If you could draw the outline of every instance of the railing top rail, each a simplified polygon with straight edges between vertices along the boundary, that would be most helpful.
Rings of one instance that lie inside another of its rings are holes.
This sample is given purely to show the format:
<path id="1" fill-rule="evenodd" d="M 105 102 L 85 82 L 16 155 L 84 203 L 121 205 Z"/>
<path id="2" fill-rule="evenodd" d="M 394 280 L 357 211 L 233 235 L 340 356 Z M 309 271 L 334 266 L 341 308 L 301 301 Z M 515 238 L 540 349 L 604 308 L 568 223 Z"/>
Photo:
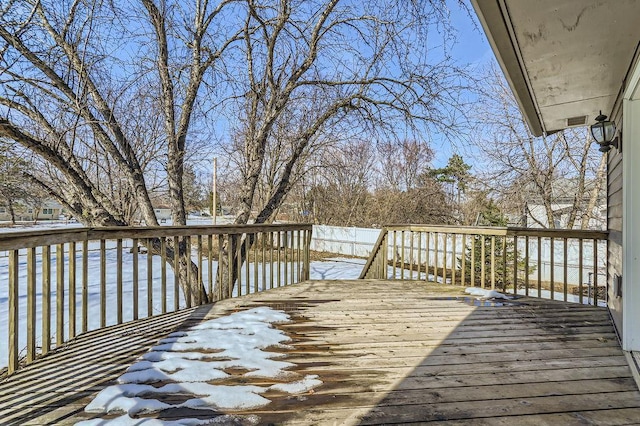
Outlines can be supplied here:
<path id="1" fill-rule="evenodd" d="M 461 226 L 412 224 L 409 225 L 394 224 L 383 227 L 389 231 L 436 232 L 475 235 L 502 236 L 519 236 L 542 237 L 567 238 L 584 239 L 607 239 L 608 235 L 608 231 L 582 230 L 556 229 L 534 228 L 504 227 L 483 227 Z"/>
<path id="2" fill-rule="evenodd" d="M 59 244 L 71 242 L 98 240 L 104 239 L 147 238 L 204 235 L 214 235 L 303 230 L 312 230 L 312 224 L 249 224 L 245 225 L 209 225 L 187 226 L 119 227 L 85 228 L 81 227 L 75 228 L 37 230 L 0 233 L 0 251 Z"/>

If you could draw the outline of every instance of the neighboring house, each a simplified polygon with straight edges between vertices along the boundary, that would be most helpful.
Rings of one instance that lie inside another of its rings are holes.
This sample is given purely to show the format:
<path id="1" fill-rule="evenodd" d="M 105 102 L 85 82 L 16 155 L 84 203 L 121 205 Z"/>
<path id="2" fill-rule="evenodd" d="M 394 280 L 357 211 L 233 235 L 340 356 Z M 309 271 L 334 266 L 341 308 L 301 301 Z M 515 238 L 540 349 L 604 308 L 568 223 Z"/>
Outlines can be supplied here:
<path id="1" fill-rule="evenodd" d="M 607 153 L 607 226 L 608 234 L 607 269 L 608 307 L 621 339 L 623 349 L 638 361 L 632 367 L 640 362 L 640 241 L 640 48 L 640 0 L 605 0 L 594 2 L 579 0 L 471 0 L 499 62 L 533 134 L 538 136 L 555 132 L 568 127 L 594 124 L 601 111 L 617 124 L 621 149 L 615 148 Z"/>
<path id="2" fill-rule="evenodd" d="M 171 219 L 172 215 L 172 211 L 170 207 L 166 205 L 157 204 L 159 205 L 154 205 L 154 211 L 158 222 L 163 223 Z"/>
<path id="3" fill-rule="evenodd" d="M 550 228 L 547 210 L 540 196 L 533 189 L 529 190 L 526 186 L 520 190 L 523 194 L 522 199 L 526 201 L 519 207 L 518 211 L 506 211 L 510 225 L 533 228 Z M 569 229 L 569 219 L 574 206 L 574 200 L 578 183 L 577 179 L 560 178 L 554 181 L 551 186 L 551 209 L 553 213 L 553 227 L 560 229 Z M 591 219 L 585 229 L 598 230 L 605 230 L 607 217 L 606 194 L 602 190 L 591 213 Z M 581 205 L 584 209 L 589 205 L 591 192 L 594 182 L 586 182 L 586 190 Z M 581 229 L 583 210 L 578 210 L 574 224 L 573 229 Z"/>
<path id="4" fill-rule="evenodd" d="M 16 221 L 54 220 L 58 220 L 63 213 L 63 207 L 58 203 L 54 201 L 45 201 L 39 210 L 33 206 L 26 203 L 16 203 L 14 209 Z M 0 207 L 0 221 L 9 221 L 12 219 L 8 208 L 3 206 L 4 207 Z M 37 213 L 37 219 L 36 216 L 36 211 Z"/>

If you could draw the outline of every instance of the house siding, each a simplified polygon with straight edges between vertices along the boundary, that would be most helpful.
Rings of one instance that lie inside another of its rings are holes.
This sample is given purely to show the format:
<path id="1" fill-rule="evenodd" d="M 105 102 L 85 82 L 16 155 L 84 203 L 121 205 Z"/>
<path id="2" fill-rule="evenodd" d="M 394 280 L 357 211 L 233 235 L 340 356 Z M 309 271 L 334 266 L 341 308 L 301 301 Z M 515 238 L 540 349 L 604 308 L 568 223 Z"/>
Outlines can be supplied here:
<path id="1" fill-rule="evenodd" d="M 622 335 L 622 298 L 615 295 L 614 278 L 622 275 L 623 260 L 622 241 L 623 194 L 622 187 L 623 187 L 622 172 L 622 155 L 618 150 L 614 149 L 609 152 L 607 167 L 607 201 L 608 205 L 607 214 L 607 228 L 609 232 L 607 256 L 607 282 L 608 304 L 614 323 L 619 335 Z M 616 117 L 616 123 L 622 123 L 622 116 Z"/>

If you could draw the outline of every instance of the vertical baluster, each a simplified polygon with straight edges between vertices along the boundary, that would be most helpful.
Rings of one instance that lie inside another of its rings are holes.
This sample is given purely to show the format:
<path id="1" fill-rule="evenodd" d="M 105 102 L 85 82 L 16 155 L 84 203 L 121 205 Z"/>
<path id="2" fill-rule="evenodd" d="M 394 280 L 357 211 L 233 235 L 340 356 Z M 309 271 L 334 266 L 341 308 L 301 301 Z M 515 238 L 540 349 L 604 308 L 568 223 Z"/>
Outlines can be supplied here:
<path id="1" fill-rule="evenodd" d="M 138 245 L 138 239 L 134 238 L 132 241 L 132 261 L 133 259 L 132 268 L 132 300 L 133 316 L 133 320 L 137 320 L 139 316 L 139 261 L 138 254 L 139 250 Z"/>
<path id="2" fill-rule="evenodd" d="M 273 232 L 269 232 L 269 288 L 273 288 Z"/>
<path id="3" fill-rule="evenodd" d="M 422 252 L 422 231 L 418 231 L 417 250 L 417 279 L 420 280 L 420 274 L 422 270 L 422 255 L 421 250 Z M 384 278 L 382 275 L 380 278 Z"/>
<path id="4" fill-rule="evenodd" d="M 147 255 L 147 260 L 146 264 L 147 272 L 146 276 L 147 284 L 147 317 L 153 316 L 153 254 L 154 256 L 153 249 L 154 248 L 152 239 L 146 239 Z"/>
<path id="5" fill-rule="evenodd" d="M 73 339 L 76 335 L 76 242 L 70 242 L 69 245 L 69 312 L 69 339 Z"/>
<path id="6" fill-rule="evenodd" d="M 438 232 L 434 233 L 434 250 L 435 254 L 434 263 L 434 281 L 438 283 L 439 259 L 439 243 L 440 235 Z"/>
<path id="7" fill-rule="evenodd" d="M 226 294 L 224 294 L 223 289 L 223 284 L 222 280 L 223 276 L 223 235 L 220 234 L 217 236 L 218 240 L 218 261 L 217 286 L 216 284 L 217 290 L 217 299 L 220 300 L 226 298 Z"/>
<path id="8" fill-rule="evenodd" d="M 284 254 L 284 285 L 288 285 L 288 256 L 289 244 L 288 231 L 285 231 L 283 235 L 284 241 L 284 245 L 285 249 Z"/>
<path id="9" fill-rule="evenodd" d="M 167 312 L 167 274 L 167 252 L 166 241 L 165 237 L 161 237 L 160 240 L 161 271 L 161 308 L 163 314 Z"/>
<path id="10" fill-rule="evenodd" d="M 392 275 L 392 279 L 396 279 L 396 274 L 397 260 L 397 233 L 394 229 L 393 234 L 393 243 L 392 247 L 393 251 L 393 260 Z"/>
<path id="11" fill-rule="evenodd" d="M 593 266 L 594 275 L 593 286 L 593 305 L 597 307 L 598 293 L 598 263 L 597 265 L 598 254 L 597 239 L 593 238 L 593 257 L 594 261 Z"/>
<path id="12" fill-rule="evenodd" d="M 414 256 L 414 233 L 411 229 L 409 232 L 409 267 L 410 265 L 409 274 L 409 279 L 412 280 L 414 279 L 414 263 L 415 259 Z"/>
<path id="13" fill-rule="evenodd" d="M 389 243 L 389 235 L 387 230 L 385 230 L 384 241 L 382 249 L 383 249 L 383 260 L 384 264 L 383 269 L 383 274 L 380 278 L 387 279 L 388 279 L 388 263 L 389 255 L 388 257 Z"/>
<path id="14" fill-rule="evenodd" d="M 404 281 L 405 267 L 405 232 L 403 229 L 401 232 L 401 244 L 400 251 L 401 249 L 400 275 L 400 279 Z"/>
<path id="15" fill-rule="evenodd" d="M 276 285 L 279 286 L 281 285 L 281 233 L 279 230 L 277 233 L 277 264 L 277 278 Z"/>
<path id="16" fill-rule="evenodd" d="M 481 253 L 480 256 L 480 266 L 481 270 L 480 287 L 485 289 L 486 285 L 486 263 L 485 258 L 486 260 L 485 236 L 483 235 L 479 235 Z"/>
<path id="17" fill-rule="evenodd" d="M 242 269 L 242 258 L 241 254 L 242 246 L 242 234 L 238 234 L 235 239 L 236 243 L 236 260 L 237 282 L 237 295 L 238 297 L 242 295 L 242 273 L 241 275 Z"/>
<path id="18" fill-rule="evenodd" d="M 88 329 L 88 275 L 89 241 L 85 240 L 83 243 L 82 262 L 82 331 L 87 333 Z"/>
<path id="19" fill-rule="evenodd" d="M 464 286 L 466 285 L 466 254 L 467 250 L 466 243 L 466 234 L 462 234 L 462 241 L 461 264 L 461 285 Z"/>
<path id="20" fill-rule="evenodd" d="M 528 234 L 525 238 L 525 269 L 524 273 L 525 287 L 525 295 L 528 296 L 529 294 L 529 237 Z"/>
<path id="21" fill-rule="evenodd" d="M 474 287 L 476 286 L 475 277 L 476 264 L 475 253 L 475 248 L 477 239 L 477 235 L 473 234 L 471 237 L 470 260 L 470 274 L 471 286 Z"/>
<path id="22" fill-rule="evenodd" d="M 445 284 L 447 283 L 447 255 L 448 237 L 448 233 L 444 233 L 443 237 L 443 267 L 442 269 L 443 273 L 442 278 L 442 283 Z"/>
<path id="23" fill-rule="evenodd" d="M 263 291 L 267 289 L 266 278 L 266 233 L 262 231 L 261 236 L 261 266 L 262 278 L 261 276 L 262 289 Z M 293 275 L 293 270 L 292 273 Z"/>
<path id="24" fill-rule="evenodd" d="M 568 298 L 568 267 L 567 263 L 568 255 L 568 239 L 565 237 L 563 240 L 563 300 L 566 302 Z"/>
<path id="25" fill-rule="evenodd" d="M 123 321 L 123 269 L 122 271 L 123 257 L 122 253 L 123 247 L 122 240 L 118 238 L 117 243 L 117 258 L 116 262 L 117 280 L 117 287 L 116 291 L 117 303 L 117 324 L 121 324 Z"/>
<path id="26" fill-rule="evenodd" d="M 8 252 L 9 259 L 8 300 L 8 371 L 6 371 L 10 374 L 17 370 L 19 363 L 19 359 L 18 355 L 19 349 L 19 338 L 18 334 L 19 322 L 19 309 L 18 305 L 19 301 L 19 251 L 14 249 Z"/>
<path id="27" fill-rule="evenodd" d="M 555 286 L 554 274 L 555 264 L 554 245 L 555 247 L 554 237 L 550 238 L 550 294 L 551 300 L 554 300 Z"/>
<path id="28" fill-rule="evenodd" d="M 297 229 L 297 281 L 295 282 L 300 282 L 302 281 L 300 277 L 301 273 L 301 231 Z"/>
<path id="29" fill-rule="evenodd" d="M 452 285 L 456 285 L 456 280 L 457 258 L 457 234 L 453 233 L 452 236 L 452 259 L 451 276 L 452 274 L 451 283 Z"/>
<path id="30" fill-rule="evenodd" d="M 64 342 L 64 316 L 65 312 L 64 305 L 65 294 L 64 281 L 65 274 L 64 263 L 64 244 L 58 244 L 56 252 L 56 346 L 61 346 Z"/>
<path id="31" fill-rule="evenodd" d="M 228 275 L 228 294 L 225 296 L 228 298 L 233 298 L 233 286 L 234 288 L 233 269 L 234 266 L 233 261 L 233 256 L 235 244 L 235 235 L 229 234 L 228 237 L 227 275 Z"/>
<path id="32" fill-rule="evenodd" d="M 186 292 L 185 298 L 186 300 L 186 308 L 192 308 L 194 296 L 192 288 L 193 274 L 191 264 L 191 247 L 191 236 L 184 236 L 185 249 L 185 253 L 186 285 L 185 284 Z"/>
<path id="33" fill-rule="evenodd" d="M 305 249 L 304 270 L 305 272 L 303 278 L 305 280 L 309 280 L 310 278 L 310 246 L 312 234 L 312 230 L 306 230 L 305 233 Z"/>
<path id="34" fill-rule="evenodd" d="M 197 235 L 197 247 L 198 269 L 197 279 L 198 285 L 198 290 L 196 294 L 196 301 L 198 305 L 201 305 L 203 302 L 201 295 L 202 290 L 200 290 L 204 287 L 203 270 L 203 248 L 202 235 Z"/>
<path id="35" fill-rule="evenodd" d="M 253 251 L 253 260 L 254 288 L 254 292 L 258 293 L 259 289 L 258 282 L 259 282 L 258 271 L 259 264 L 258 263 L 258 256 L 259 236 L 260 234 L 256 232 L 255 237 Z"/>
<path id="36" fill-rule="evenodd" d="M 503 261 L 502 263 L 503 269 L 502 273 L 503 277 L 503 291 L 507 292 L 506 291 L 508 286 L 507 283 L 507 250 L 508 246 L 507 243 L 507 237 L 506 234 L 502 240 L 502 253 Z"/>
<path id="37" fill-rule="evenodd" d="M 36 247 L 28 248 L 27 255 L 27 362 L 31 362 L 35 360 L 36 354 L 36 278 L 37 274 L 36 255 Z M 11 302 L 8 307 L 12 307 Z"/>
<path id="38" fill-rule="evenodd" d="M 537 297 L 541 298 L 542 292 L 542 240 L 540 236 L 538 236 L 537 239 L 538 246 L 537 249 L 537 264 L 538 272 L 537 293 L 538 293 Z"/>
<path id="39" fill-rule="evenodd" d="M 43 247 L 42 260 L 42 354 L 44 355 L 48 353 L 50 349 L 51 337 L 51 247 L 47 245 Z"/>
<path id="40" fill-rule="evenodd" d="M 430 267 L 430 233 L 431 232 L 427 231 L 425 236 L 426 238 L 425 245 L 426 253 L 425 257 L 426 267 L 426 276 L 425 281 L 429 281 Z"/>
<path id="41" fill-rule="evenodd" d="M 293 284 L 295 281 L 295 259 L 296 255 L 295 238 L 295 231 L 289 231 L 290 235 L 290 257 L 289 262 L 290 279 L 287 284 Z"/>
<path id="42" fill-rule="evenodd" d="M 514 235 L 513 240 L 513 258 L 514 256 L 513 263 L 513 274 L 514 282 L 513 284 L 514 294 L 517 294 L 517 290 L 518 284 L 517 285 L 518 277 L 518 269 L 517 265 L 518 259 L 518 249 L 517 245 L 518 237 Z"/>
<path id="43" fill-rule="evenodd" d="M 496 239 L 494 235 L 492 235 L 491 238 L 491 253 L 490 257 L 491 267 L 491 289 L 495 289 L 496 277 L 496 273 L 495 275 L 496 269 L 495 255 L 496 247 Z"/>
<path id="44" fill-rule="evenodd" d="M 578 242 L 579 242 L 579 267 L 578 276 L 579 274 L 578 281 L 579 281 L 578 285 L 579 303 L 583 305 L 583 240 L 581 237 Z"/>
<path id="45" fill-rule="evenodd" d="M 179 243 L 179 237 L 175 236 L 173 238 L 173 246 L 174 278 L 173 289 L 174 307 L 174 311 L 179 310 L 179 280 L 180 270 Z"/>
<path id="46" fill-rule="evenodd" d="M 208 268 L 208 290 L 210 302 L 213 301 L 213 235 L 208 235 L 207 238 L 208 256 L 207 254 Z"/>
<path id="47" fill-rule="evenodd" d="M 252 234 L 246 234 L 245 239 L 245 279 L 246 293 L 249 294 L 251 289 L 250 280 L 250 271 L 249 267 L 250 263 L 250 250 L 251 244 Z"/>

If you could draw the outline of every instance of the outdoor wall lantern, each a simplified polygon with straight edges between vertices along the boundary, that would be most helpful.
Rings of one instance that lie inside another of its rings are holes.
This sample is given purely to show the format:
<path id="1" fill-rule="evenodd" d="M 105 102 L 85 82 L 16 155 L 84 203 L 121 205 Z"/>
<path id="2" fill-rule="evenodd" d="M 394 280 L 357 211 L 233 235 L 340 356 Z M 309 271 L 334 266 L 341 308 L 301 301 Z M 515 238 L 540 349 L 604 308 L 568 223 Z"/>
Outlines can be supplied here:
<path id="1" fill-rule="evenodd" d="M 616 127 L 614 122 L 607 120 L 607 116 L 600 113 L 595 119 L 597 123 L 590 126 L 591 133 L 596 142 L 600 145 L 599 151 L 605 153 L 609 151 L 612 146 L 621 151 L 621 145 L 619 136 L 616 136 Z"/>

